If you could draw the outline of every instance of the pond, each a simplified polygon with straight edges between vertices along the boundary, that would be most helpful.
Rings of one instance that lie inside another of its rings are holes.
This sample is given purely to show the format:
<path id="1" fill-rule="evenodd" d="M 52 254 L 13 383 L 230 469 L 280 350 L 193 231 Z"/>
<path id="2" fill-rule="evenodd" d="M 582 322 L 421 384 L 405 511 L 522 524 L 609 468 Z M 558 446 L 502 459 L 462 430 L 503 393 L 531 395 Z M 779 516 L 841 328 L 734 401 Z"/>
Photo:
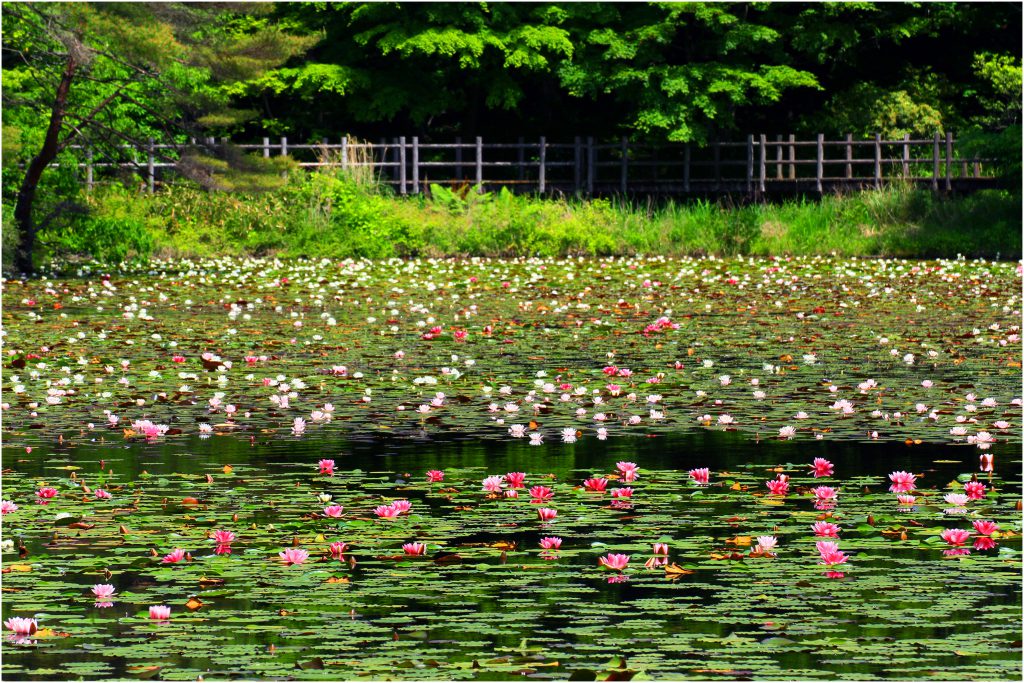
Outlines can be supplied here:
<path id="1" fill-rule="evenodd" d="M 1015 263 L 840 259 L 637 259 L 155 262 L 143 272 L 85 268 L 70 277 L 4 283 L 3 620 L 25 631 L 4 636 L 3 676 L 12 679 L 473 679 L 640 680 L 649 679 L 1019 679 L 1021 674 L 1020 273 Z"/>

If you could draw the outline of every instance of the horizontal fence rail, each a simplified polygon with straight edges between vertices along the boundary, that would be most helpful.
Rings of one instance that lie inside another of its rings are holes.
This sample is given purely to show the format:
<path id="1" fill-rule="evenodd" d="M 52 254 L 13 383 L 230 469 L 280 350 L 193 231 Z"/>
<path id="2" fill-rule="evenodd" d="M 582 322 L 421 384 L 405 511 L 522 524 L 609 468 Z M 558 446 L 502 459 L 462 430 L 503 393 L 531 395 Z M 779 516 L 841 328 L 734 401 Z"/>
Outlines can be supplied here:
<path id="1" fill-rule="evenodd" d="M 145 147 L 120 146 L 124 158 L 95 158 L 91 149 L 76 147 L 86 160 L 77 163 L 89 190 L 97 183 L 97 173 L 122 172 L 126 169 L 141 177 L 148 191 L 171 181 L 183 153 L 202 148 L 209 152 L 230 145 L 265 158 L 291 157 L 299 167 L 368 174 L 376 182 L 392 186 L 399 195 L 424 194 L 433 183 L 450 187 L 473 186 L 480 192 L 504 187 L 515 192 L 572 195 L 709 195 L 736 194 L 759 198 L 772 193 L 823 193 L 875 188 L 897 181 L 930 187 L 933 191 L 965 191 L 994 185 L 996 178 L 987 165 L 992 160 L 957 156 L 953 135 L 936 133 L 932 138 L 858 139 L 827 140 L 820 133 L 814 140 L 797 140 L 794 135 L 748 135 L 745 141 L 713 142 L 701 147 L 688 144 L 640 144 L 622 138 L 613 142 L 577 137 L 571 142 L 549 142 L 544 135 L 531 142 L 520 137 L 516 143 L 485 143 L 480 136 L 467 140 L 457 137 L 451 143 L 421 142 L 417 136 L 383 139 L 373 142 L 346 137 L 334 142 L 292 144 L 287 137 L 263 137 L 261 143 L 236 143 L 210 138 L 181 145 L 149 143 Z"/>

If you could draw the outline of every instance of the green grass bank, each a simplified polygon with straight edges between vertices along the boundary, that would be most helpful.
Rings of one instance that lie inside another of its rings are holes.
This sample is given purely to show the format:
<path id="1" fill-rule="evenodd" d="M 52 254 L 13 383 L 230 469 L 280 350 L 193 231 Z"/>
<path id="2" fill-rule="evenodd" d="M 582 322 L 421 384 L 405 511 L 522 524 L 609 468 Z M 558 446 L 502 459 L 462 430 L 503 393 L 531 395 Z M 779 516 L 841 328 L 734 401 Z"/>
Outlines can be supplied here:
<path id="1" fill-rule="evenodd" d="M 1021 254 L 1021 199 L 1019 194 L 995 189 L 961 197 L 945 197 L 903 186 L 849 195 L 737 206 L 724 202 L 675 202 L 641 205 L 612 200 L 541 199 L 502 192 L 485 194 L 434 187 L 430 197 L 397 198 L 368 184 L 325 173 L 297 175 L 280 189 L 255 195 L 211 192 L 177 185 L 150 195 L 117 187 L 102 188 L 81 197 L 89 212 L 42 235 L 43 259 L 72 254 L 87 254 L 113 261 L 136 255 L 186 256 L 257 255 L 328 257 L 583 255 L 652 254 L 779 255 L 832 253 L 862 256 L 1019 258 Z"/>

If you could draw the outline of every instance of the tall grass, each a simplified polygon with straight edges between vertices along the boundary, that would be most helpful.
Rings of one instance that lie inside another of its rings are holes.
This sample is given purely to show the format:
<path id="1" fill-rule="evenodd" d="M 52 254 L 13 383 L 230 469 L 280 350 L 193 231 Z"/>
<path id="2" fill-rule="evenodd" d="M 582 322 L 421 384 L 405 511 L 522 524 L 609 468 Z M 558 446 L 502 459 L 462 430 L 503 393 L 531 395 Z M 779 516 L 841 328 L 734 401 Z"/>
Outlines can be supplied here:
<path id="1" fill-rule="evenodd" d="M 993 189 L 962 197 L 943 197 L 906 185 L 848 195 L 735 206 L 728 201 L 626 202 L 619 199 L 542 199 L 503 192 L 483 194 L 436 187 L 431 197 L 398 198 L 379 188 L 374 167 L 350 165 L 349 170 L 293 175 L 281 190 L 247 195 L 210 192 L 178 185 L 150 195 L 112 187 L 89 196 L 92 214 L 80 224 L 52 234 L 45 245 L 51 255 L 88 248 L 102 255 L 104 239 L 125 245 L 117 231 L 129 231 L 137 251 L 152 247 L 151 253 L 182 256 L 265 255 L 324 257 L 583 255 L 647 254 L 784 255 L 835 253 L 839 255 L 929 257 L 977 256 L 1011 258 L 1021 257 L 1021 195 Z M 369 161 L 369 148 L 350 148 L 350 153 Z M 89 234 L 92 246 L 70 236 Z"/>

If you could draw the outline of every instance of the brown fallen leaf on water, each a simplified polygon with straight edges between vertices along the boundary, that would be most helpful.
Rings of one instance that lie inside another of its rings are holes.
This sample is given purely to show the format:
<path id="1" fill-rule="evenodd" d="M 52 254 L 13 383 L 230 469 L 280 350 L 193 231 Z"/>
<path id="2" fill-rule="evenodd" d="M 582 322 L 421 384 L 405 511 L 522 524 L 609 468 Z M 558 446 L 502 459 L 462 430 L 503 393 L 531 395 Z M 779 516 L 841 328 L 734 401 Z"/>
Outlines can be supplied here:
<path id="1" fill-rule="evenodd" d="M 695 574 L 695 570 L 690 570 L 682 568 L 677 563 L 673 563 L 665 567 L 666 578 L 675 579 L 685 575 Z"/>
<path id="2" fill-rule="evenodd" d="M 223 470 L 224 474 L 231 474 L 234 468 L 230 465 L 224 465 Z"/>
<path id="3" fill-rule="evenodd" d="M 84 522 L 75 522 L 68 525 L 70 528 L 88 530 L 93 528 L 97 525 L 93 524 L 89 524 Z"/>
<path id="4" fill-rule="evenodd" d="M 331 584 L 346 584 L 350 583 L 350 579 L 346 577 L 329 577 L 324 583 Z"/>
<path id="5" fill-rule="evenodd" d="M 31 572 L 33 568 L 29 565 L 23 564 L 13 564 L 3 568 L 1 573 L 20 572 Z"/>
<path id="6" fill-rule="evenodd" d="M 225 584 L 225 580 L 216 578 L 209 578 L 204 576 L 199 579 L 199 584 L 202 586 L 217 586 Z"/>
<path id="7" fill-rule="evenodd" d="M 199 500 L 195 498 L 191 497 L 186 497 L 182 499 L 182 505 L 195 505 L 199 504 Z"/>
<path id="8" fill-rule="evenodd" d="M 191 597 L 185 604 L 186 607 L 191 610 L 195 610 L 205 605 L 202 601 L 195 597 Z"/>
<path id="9" fill-rule="evenodd" d="M 750 546 L 752 543 L 752 537 L 746 536 L 737 536 L 733 538 L 726 539 L 726 543 L 738 546 Z"/>

